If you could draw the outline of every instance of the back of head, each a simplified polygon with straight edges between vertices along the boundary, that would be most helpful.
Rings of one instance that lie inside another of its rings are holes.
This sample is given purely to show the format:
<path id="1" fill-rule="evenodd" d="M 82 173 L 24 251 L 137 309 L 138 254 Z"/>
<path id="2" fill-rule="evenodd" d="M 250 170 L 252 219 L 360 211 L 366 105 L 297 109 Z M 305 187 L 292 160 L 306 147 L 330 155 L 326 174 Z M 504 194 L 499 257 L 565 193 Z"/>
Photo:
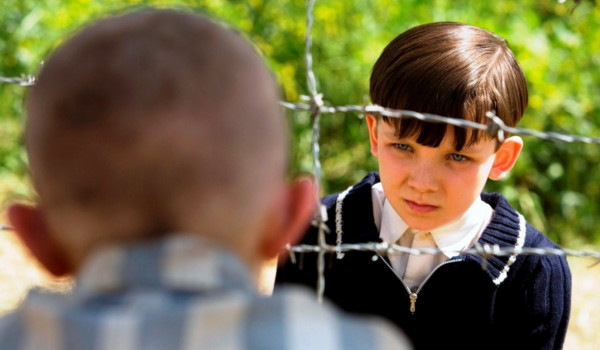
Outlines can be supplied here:
<path id="1" fill-rule="evenodd" d="M 373 68 L 370 83 L 370 92 L 372 103 L 389 108 L 402 109 L 434 114 L 487 124 L 486 112 L 493 111 L 509 126 L 515 126 L 521 118 L 527 105 L 528 97 L 526 80 L 519 65 L 504 39 L 480 28 L 464 24 L 451 22 L 436 22 L 415 27 L 399 35 L 387 45 Z M 438 146 L 445 136 L 446 124 L 431 124 L 424 128 L 424 123 L 408 119 L 401 122 L 396 119 L 392 121 L 402 137 L 414 136 L 420 144 L 431 146 Z M 475 132 L 467 140 L 467 134 L 463 128 L 455 128 L 457 150 L 466 145 L 477 142 L 482 134 Z"/>
<path id="2" fill-rule="evenodd" d="M 164 234 L 175 231 L 197 231 L 210 236 L 241 234 L 255 226 L 268 205 L 269 188 L 284 178 L 287 154 L 284 118 L 278 105 L 278 91 L 270 73 L 254 49 L 237 33 L 207 19 L 193 14 L 164 10 L 145 10 L 106 19 L 86 28 L 58 48 L 45 63 L 28 98 L 28 120 L 26 140 L 33 180 L 51 227 L 69 237 L 66 241 L 85 240 L 85 235 L 104 235 L 100 240 L 133 238 Z"/>

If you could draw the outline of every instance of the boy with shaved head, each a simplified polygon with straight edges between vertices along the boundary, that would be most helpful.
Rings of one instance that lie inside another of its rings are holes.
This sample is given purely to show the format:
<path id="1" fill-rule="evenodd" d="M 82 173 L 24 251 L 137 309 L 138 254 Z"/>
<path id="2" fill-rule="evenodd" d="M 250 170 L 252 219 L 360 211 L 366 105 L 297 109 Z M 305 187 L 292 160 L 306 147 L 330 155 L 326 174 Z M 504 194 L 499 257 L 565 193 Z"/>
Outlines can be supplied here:
<path id="1" fill-rule="evenodd" d="M 46 62 L 27 100 L 28 118 L 25 135 L 33 182 L 40 199 L 37 206 L 13 205 L 7 213 L 18 234 L 43 266 L 56 275 L 75 274 L 77 283 L 71 295 L 54 295 L 33 290 L 18 311 L 0 320 L 0 349 L 403 349 L 407 345 L 392 327 L 378 320 L 349 319 L 327 305 L 317 305 L 311 292 L 290 288 L 265 299 L 257 293 L 253 281 L 263 260 L 276 256 L 286 242 L 293 241 L 305 229 L 312 213 L 315 193 L 311 181 L 303 180 L 289 184 L 286 180 L 287 139 L 284 118 L 278 105 L 279 94 L 270 73 L 254 50 L 239 35 L 203 17 L 176 11 L 145 10 L 105 19 L 81 31 L 54 52 Z"/>

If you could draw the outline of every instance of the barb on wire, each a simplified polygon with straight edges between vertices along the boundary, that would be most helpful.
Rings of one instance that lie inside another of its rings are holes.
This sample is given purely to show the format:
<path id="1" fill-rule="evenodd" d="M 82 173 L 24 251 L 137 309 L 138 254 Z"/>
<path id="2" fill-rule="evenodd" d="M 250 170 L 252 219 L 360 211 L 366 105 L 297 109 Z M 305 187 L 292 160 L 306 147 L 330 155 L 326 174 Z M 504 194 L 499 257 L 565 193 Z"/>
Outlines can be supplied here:
<path id="1" fill-rule="evenodd" d="M 0 83 L 14 84 L 22 86 L 31 86 L 35 84 L 36 80 L 36 78 L 32 76 L 28 75 L 21 75 L 21 77 L 0 77 Z"/>

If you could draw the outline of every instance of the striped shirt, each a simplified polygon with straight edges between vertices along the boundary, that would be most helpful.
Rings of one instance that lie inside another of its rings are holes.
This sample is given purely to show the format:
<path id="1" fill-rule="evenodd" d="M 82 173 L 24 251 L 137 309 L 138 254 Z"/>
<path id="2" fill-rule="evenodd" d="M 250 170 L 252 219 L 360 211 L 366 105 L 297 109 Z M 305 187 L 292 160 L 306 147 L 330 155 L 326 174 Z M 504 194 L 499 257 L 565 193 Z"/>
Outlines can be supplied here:
<path id="1" fill-rule="evenodd" d="M 0 319 L 0 349 L 56 350 L 63 349 L 115 350 L 240 349 L 273 350 L 302 349 L 408 349 L 407 341 L 392 326 L 378 319 L 357 318 L 342 314 L 327 303 L 317 304 L 313 292 L 298 287 L 284 288 L 269 297 L 262 296 L 256 291 L 246 267 L 234 255 L 202 238 L 185 235 L 175 235 L 162 240 L 139 243 L 134 245 L 107 247 L 95 252 L 78 275 L 77 284 L 71 294 L 53 294 L 35 290 L 31 292 L 17 311 Z"/>

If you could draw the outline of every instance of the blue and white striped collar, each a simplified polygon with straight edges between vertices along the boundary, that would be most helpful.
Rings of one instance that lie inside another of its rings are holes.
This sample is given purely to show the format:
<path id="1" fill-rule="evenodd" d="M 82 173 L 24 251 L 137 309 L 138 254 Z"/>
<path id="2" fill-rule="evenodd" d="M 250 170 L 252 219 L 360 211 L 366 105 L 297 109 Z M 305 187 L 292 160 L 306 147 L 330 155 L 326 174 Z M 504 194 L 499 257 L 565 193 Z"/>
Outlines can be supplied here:
<path id="1" fill-rule="evenodd" d="M 103 293 L 125 289 L 158 287 L 187 292 L 214 290 L 229 288 L 252 290 L 253 286 L 248 270 L 238 258 L 230 251 L 208 239 L 190 234 L 177 233 L 159 239 L 136 242 L 132 244 L 107 246 L 93 252 L 80 272 L 78 278 L 78 284 L 75 289 L 75 293 Z"/>

